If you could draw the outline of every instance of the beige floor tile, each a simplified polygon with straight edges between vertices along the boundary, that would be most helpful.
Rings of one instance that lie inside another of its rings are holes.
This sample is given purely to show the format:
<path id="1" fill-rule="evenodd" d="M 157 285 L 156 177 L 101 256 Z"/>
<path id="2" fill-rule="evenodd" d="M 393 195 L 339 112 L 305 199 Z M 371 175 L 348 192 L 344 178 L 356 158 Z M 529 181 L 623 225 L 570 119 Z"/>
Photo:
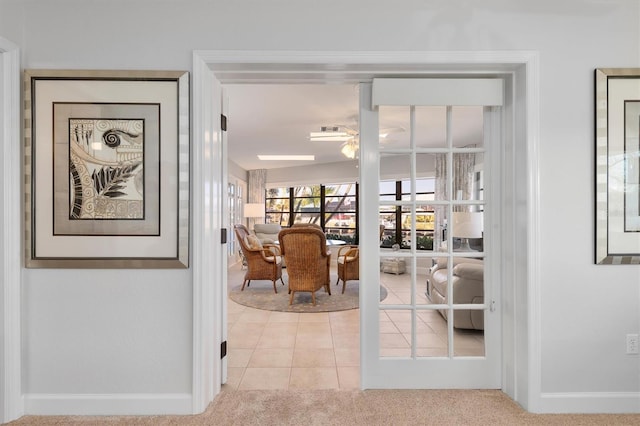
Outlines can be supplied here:
<path id="1" fill-rule="evenodd" d="M 404 348 L 409 347 L 409 343 L 402 334 L 398 333 L 381 333 L 380 336 L 380 348 Z"/>
<path id="2" fill-rule="evenodd" d="M 252 354 L 254 349 L 229 348 L 227 354 L 228 359 L 227 364 L 229 368 L 243 368 L 247 367 Z"/>
<path id="3" fill-rule="evenodd" d="M 329 320 L 329 314 L 325 312 L 321 313 L 301 313 L 300 316 L 299 321 L 300 323 L 309 322 L 324 322 Z"/>
<path id="4" fill-rule="evenodd" d="M 399 332 L 399 331 L 396 326 L 392 321 L 381 321 L 379 325 L 381 334 L 382 333 L 395 333 Z"/>
<path id="5" fill-rule="evenodd" d="M 313 348 L 296 348 L 293 354 L 293 360 L 292 367 L 296 368 L 305 367 L 336 367 L 336 361 L 333 349 Z"/>
<path id="6" fill-rule="evenodd" d="M 244 368 L 227 367 L 227 383 L 223 386 L 229 389 L 237 390 L 237 389 L 242 378 L 245 370 Z"/>
<path id="7" fill-rule="evenodd" d="M 270 322 L 265 324 L 264 329 L 264 333 L 274 333 L 289 334 L 287 333 L 295 334 L 298 330 L 298 322 Z"/>
<path id="8" fill-rule="evenodd" d="M 334 332 L 333 334 L 332 332 L 334 348 L 359 348 L 360 338 L 360 333 L 350 333 Z"/>
<path id="9" fill-rule="evenodd" d="M 347 321 L 354 322 L 358 323 L 360 314 L 358 309 L 352 309 L 348 310 L 331 312 L 329 314 L 329 318 L 332 324 L 335 322 L 343 322 Z"/>
<path id="10" fill-rule="evenodd" d="M 269 311 L 254 309 L 248 309 L 241 313 L 240 317 L 238 318 L 238 322 L 246 322 L 265 323 L 268 321 L 271 314 L 271 312 Z"/>
<path id="11" fill-rule="evenodd" d="M 268 319 L 268 323 L 298 323 L 301 313 L 283 312 L 277 312 L 273 311 Z"/>
<path id="12" fill-rule="evenodd" d="M 248 368 L 247 367 L 237 389 L 244 390 L 280 389 L 288 389 L 291 368 Z"/>
<path id="13" fill-rule="evenodd" d="M 273 329 L 269 329 L 264 331 L 256 345 L 257 348 L 293 348 L 295 344 L 296 340 L 296 332 L 282 332 L 282 330 Z"/>
<path id="14" fill-rule="evenodd" d="M 325 322 L 302 322 L 298 324 L 297 332 L 305 334 L 324 333 L 331 333 L 331 324 L 327 321 Z"/>
<path id="15" fill-rule="evenodd" d="M 416 348 L 442 348 L 446 349 L 448 347 L 446 335 L 439 335 L 431 333 L 416 333 Z M 410 334 L 405 334 L 405 339 L 410 339 Z"/>
<path id="16" fill-rule="evenodd" d="M 253 352 L 248 363 L 247 367 L 251 368 L 270 367 L 284 367 L 289 368 L 292 366 L 293 352 L 293 348 L 256 348 Z"/>
<path id="17" fill-rule="evenodd" d="M 359 348 L 334 348 L 335 358 L 336 365 L 340 367 L 356 367 L 360 365 L 360 352 Z"/>
<path id="18" fill-rule="evenodd" d="M 262 334 L 262 330 L 236 330 L 235 328 L 228 331 L 228 345 L 229 349 L 251 348 L 255 348 L 258 343 L 260 339 Z"/>
<path id="19" fill-rule="evenodd" d="M 339 386 L 336 368 L 291 368 L 291 376 L 289 384 L 289 389 L 338 389 Z"/>
<path id="20" fill-rule="evenodd" d="M 295 338 L 295 348 L 333 348 L 333 341 L 331 333 L 318 333 L 308 334 L 299 332 Z"/>
<path id="21" fill-rule="evenodd" d="M 338 367 L 337 371 L 340 390 L 349 389 L 360 389 L 360 371 L 359 367 Z"/>

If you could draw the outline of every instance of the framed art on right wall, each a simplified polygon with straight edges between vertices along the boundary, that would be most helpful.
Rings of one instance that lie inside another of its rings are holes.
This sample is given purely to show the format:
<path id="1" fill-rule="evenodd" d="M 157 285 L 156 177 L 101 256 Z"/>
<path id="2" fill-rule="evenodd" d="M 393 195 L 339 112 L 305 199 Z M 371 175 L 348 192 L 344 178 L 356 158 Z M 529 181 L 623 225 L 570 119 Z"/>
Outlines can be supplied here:
<path id="1" fill-rule="evenodd" d="M 640 264 L 640 68 L 603 68 L 595 70 L 595 229 L 595 264 Z"/>

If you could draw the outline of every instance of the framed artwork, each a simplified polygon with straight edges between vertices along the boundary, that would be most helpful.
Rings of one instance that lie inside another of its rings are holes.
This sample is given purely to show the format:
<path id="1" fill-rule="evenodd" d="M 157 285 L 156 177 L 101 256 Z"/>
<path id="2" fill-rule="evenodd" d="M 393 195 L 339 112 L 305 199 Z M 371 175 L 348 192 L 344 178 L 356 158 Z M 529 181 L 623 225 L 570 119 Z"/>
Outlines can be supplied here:
<path id="1" fill-rule="evenodd" d="M 640 68 L 626 68 L 622 69 L 595 69 L 595 107 L 596 141 L 595 164 L 596 169 L 595 260 L 596 264 L 640 264 Z"/>
<path id="2" fill-rule="evenodd" d="M 188 268 L 189 228 L 189 82 L 188 72 L 160 71 L 98 71 L 26 70 L 25 75 L 25 170 L 26 266 L 35 268 Z"/>

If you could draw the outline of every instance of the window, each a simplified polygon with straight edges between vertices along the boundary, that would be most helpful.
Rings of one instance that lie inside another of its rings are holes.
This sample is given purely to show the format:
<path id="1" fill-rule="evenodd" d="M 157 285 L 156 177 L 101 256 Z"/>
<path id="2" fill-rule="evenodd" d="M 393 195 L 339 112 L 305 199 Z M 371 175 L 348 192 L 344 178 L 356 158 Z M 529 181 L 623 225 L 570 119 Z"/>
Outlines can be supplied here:
<path id="1" fill-rule="evenodd" d="M 379 220 L 384 229 L 381 240 L 381 247 L 392 247 L 397 244 L 401 248 L 409 248 L 410 244 L 411 224 L 411 213 L 408 207 L 388 205 L 381 205 L 379 215 Z M 422 178 L 416 180 L 416 200 L 425 202 L 425 204 L 416 206 L 416 242 L 418 250 L 433 250 L 434 214 L 433 207 L 426 203 L 434 199 L 434 192 L 435 178 Z M 411 192 L 408 180 L 380 182 L 380 199 L 390 201 L 410 200 Z"/>
<path id="2" fill-rule="evenodd" d="M 341 184 L 314 185 L 295 187 L 280 187 L 266 189 L 266 223 L 277 223 L 284 227 L 289 227 L 295 223 L 314 223 L 321 226 L 329 239 L 338 239 L 357 245 L 359 232 L 358 217 L 358 185 L 354 183 L 343 183 Z M 418 201 L 424 201 L 424 205 L 418 205 L 416 213 L 416 227 L 417 249 L 422 250 L 433 250 L 434 216 L 433 206 L 428 203 L 434 199 L 435 178 L 422 178 L 416 180 L 416 196 Z M 382 247 L 391 247 L 395 244 L 402 248 L 408 248 L 410 244 L 410 211 L 400 206 L 381 206 L 379 221 L 385 228 L 380 242 Z M 407 200 L 410 195 L 409 181 L 380 181 L 380 198 L 392 201 Z"/>

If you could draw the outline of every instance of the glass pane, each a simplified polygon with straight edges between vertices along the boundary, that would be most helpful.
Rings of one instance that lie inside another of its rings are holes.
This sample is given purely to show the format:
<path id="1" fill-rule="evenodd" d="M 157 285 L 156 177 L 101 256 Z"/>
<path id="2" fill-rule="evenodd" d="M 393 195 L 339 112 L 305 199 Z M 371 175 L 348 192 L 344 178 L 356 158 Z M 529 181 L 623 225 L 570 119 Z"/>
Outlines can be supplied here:
<path id="1" fill-rule="evenodd" d="M 266 197 L 269 198 L 288 198 L 289 196 L 289 188 L 287 187 L 280 187 L 278 188 L 268 188 L 266 192 Z"/>
<path id="2" fill-rule="evenodd" d="M 267 213 L 265 219 L 265 223 L 276 223 L 281 225 L 282 226 L 288 226 L 289 222 L 289 214 L 290 213 L 287 212 L 283 213 Z"/>
<path id="3" fill-rule="evenodd" d="M 355 196 L 349 196 L 331 197 L 325 194 L 325 211 L 329 212 L 342 211 L 356 211 L 356 200 Z"/>
<path id="4" fill-rule="evenodd" d="M 320 197 L 310 197 L 306 198 L 294 198 L 293 203 L 294 201 L 293 212 L 320 212 Z"/>
<path id="5" fill-rule="evenodd" d="M 379 313 L 380 321 L 380 357 L 411 357 L 410 337 L 411 329 L 411 310 L 387 310 L 381 309 Z"/>
<path id="6" fill-rule="evenodd" d="M 483 195 L 482 180 L 482 163 L 483 155 L 480 153 L 453 153 L 453 195 L 455 201 L 482 200 Z"/>
<path id="7" fill-rule="evenodd" d="M 379 192 L 381 195 L 393 195 L 395 198 L 396 188 L 396 181 L 394 180 L 386 181 L 380 181 L 379 186 Z"/>
<path id="8" fill-rule="evenodd" d="M 416 339 L 416 355 L 419 357 L 448 357 L 448 338 L 447 321 L 444 314 L 437 310 L 421 310 L 417 312 Z"/>
<path id="9" fill-rule="evenodd" d="M 399 180 L 410 179 L 411 163 L 411 156 L 408 154 L 389 154 L 381 153 L 380 158 L 380 175 L 382 179 L 388 179 L 393 178 Z M 395 194 L 395 189 L 393 191 Z"/>
<path id="10" fill-rule="evenodd" d="M 411 304 L 412 281 L 411 276 L 410 259 L 396 256 L 394 256 L 392 250 L 382 250 L 380 261 L 380 278 L 381 284 L 387 292 L 387 296 L 380 303 L 384 305 L 387 304 Z"/>
<path id="11" fill-rule="evenodd" d="M 416 147 L 421 148 L 443 148 L 447 147 L 446 132 L 446 106 L 419 106 L 415 108 L 415 139 Z"/>
<path id="12" fill-rule="evenodd" d="M 453 251 L 466 252 L 483 251 L 483 213 L 478 211 L 468 211 L 478 206 L 457 206 L 466 209 L 465 211 L 453 211 L 450 229 L 453 239 Z"/>
<path id="13" fill-rule="evenodd" d="M 320 214 L 318 213 L 293 213 L 293 223 L 313 223 L 319 225 L 320 225 Z"/>
<path id="14" fill-rule="evenodd" d="M 355 196 L 356 188 L 355 183 L 351 183 L 347 184 L 327 185 L 325 187 L 325 192 L 326 196 L 335 195 L 350 195 Z"/>
<path id="15" fill-rule="evenodd" d="M 379 112 L 380 134 L 380 148 L 383 152 L 386 149 L 405 149 L 410 147 L 410 106 L 379 106 Z"/>
<path id="16" fill-rule="evenodd" d="M 315 185 L 311 186 L 306 186 L 294 187 L 293 190 L 294 197 L 314 197 L 314 196 L 318 197 L 320 194 L 320 185 Z"/>
<path id="17" fill-rule="evenodd" d="M 266 208 L 267 212 L 277 212 L 281 213 L 289 211 L 289 198 L 283 199 L 271 198 L 266 200 Z"/>
<path id="18" fill-rule="evenodd" d="M 458 357 L 485 356 L 484 330 L 459 328 L 455 327 L 455 321 L 454 324 L 454 356 Z M 483 311 L 472 311 L 474 315 L 479 316 L 483 315 Z M 454 316 L 457 322 L 457 316 L 461 312 L 455 311 Z"/>
<path id="19" fill-rule="evenodd" d="M 452 122 L 451 126 L 453 145 L 455 147 L 477 147 L 479 148 L 483 146 L 483 106 L 456 106 L 452 108 Z"/>

